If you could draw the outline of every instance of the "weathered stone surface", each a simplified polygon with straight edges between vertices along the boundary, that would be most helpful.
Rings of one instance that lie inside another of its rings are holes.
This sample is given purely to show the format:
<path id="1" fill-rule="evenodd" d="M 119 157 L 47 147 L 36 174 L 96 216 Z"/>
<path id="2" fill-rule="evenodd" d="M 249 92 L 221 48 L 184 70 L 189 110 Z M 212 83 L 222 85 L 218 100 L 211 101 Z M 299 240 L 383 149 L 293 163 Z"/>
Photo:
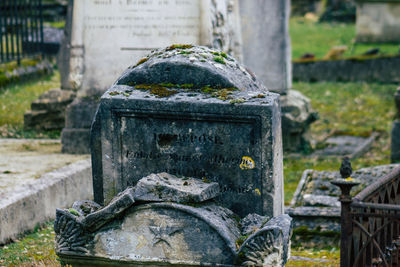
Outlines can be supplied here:
<path id="1" fill-rule="evenodd" d="M 285 214 L 273 218 L 266 223 L 261 230 L 256 232 L 246 239 L 246 240 L 240 248 L 238 253 L 241 257 L 242 265 L 249 266 L 284 266 L 288 259 L 290 252 L 290 240 L 292 233 L 292 218 Z"/>
<path id="2" fill-rule="evenodd" d="M 219 185 L 216 183 L 206 183 L 198 179 L 183 177 L 179 178 L 173 175 L 166 173 L 160 173 L 158 174 L 151 174 L 148 176 L 143 178 L 136 184 L 134 198 L 137 201 L 171 201 L 179 203 L 192 202 L 202 202 L 216 197 L 219 192 Z"/>
<path id="3" fill-rule="evenodd" d="M 304 182 L 293 197 L 292 206 L 304 206 L 304 196 L 308 194 L 312 195 L 311 197 L 321 205 L 327 204 L 323 206 L 337 206 L 336 201 L 332 202 L 326 201 L 317 201 L 316 196 L 323 196 L 324 200 L 328 200 L 327 196 L 335 197 L 337 200 L 340 195 L 340 189 L 330 183 L 336 179 L 341 179 L 340 173 L 337 171 L 326 171 L 306 170 L 303 175 Z M 354 173 L 350 176 L 354 179 L 360 180 L 360 185 L 354 187 L 352 192 L 360 192 L 364 188 L 374 182 L 379 178 L 391 172 L 395 168 L 399 166 L 399 164 L 391 164 L 389 165 L 384 165 L 360 169 L 352 172 Z"/>
<path id="4" fill-rule="evenodd" d="M 192 48 L 176 49 L 169 48 L 155 52 L 145 62 L 127 70 L 114 86 L 104 94 L 92 128 L 92 134 L 95 138 L 93 146 L 98 148 L 92 152 L 93 166 L 100 166 L 93 169 L 94 182 L 98 189 L 95 194 L 95 200 L 100 203 L 108 203 L 115 194 L 125 189 L 129 185 L 133 186 L 144 176 L 154 173 L 163 172 L 190 177 L 203 178 L 220 183 L 222 194 L 217 198 L 223 203 L 241 216 L 255 212 L 264 215 L 272 216 L 281 214 L 283 209 L 282 194 L 282 158 L 280 116 L 278 100 L 278 95 L 270 93 L 250 74 L 232 58 L 219 52 L 203 47 Z M 208 87 L 203 86 L 208 83 L 212 84 Z M 221 58 L 225 64 L 218 62 Z"/>
<path id="5" fill-rule="evenodd" d="M 39 179 L 32 179 L 32 181 L 27 181 L 22 185 L 12 188 L 12 190 L 2 188 L 0 195 L 0 245 L 9 242 L 24 232 L 34 230 L 35 226 L 53 220 L 55 215 L 54 210 L 58 207 L 64 207 L 72 205 L 75 199 L 89 198 L 93 196 L 90 162 L 89 160 L 82 160 L 80 161 L 42 175 Z M 38 162 L 40 158 L 35 161 Z"/>
<path id="6" fill-rule="evenodd" d="M 228 209 L 224 208 L 212 201 L 198 203 L 194 200 L 186 205 L 172 202 L 163 202 L 172 198 L 169 194 L 159 197 L 159 202 L 142 200 L 138 202 L 134 202 L 135 188 L 129 187 L 114 198 L 108 205 L 102 208 L 92 201 L 76 201 L 70 210 L 57 210 L 54 228 L 56 235 L 56 251 L 61 260 L 74 266 L 97 266 L 101 263 L 105 266 L 116 266 L 121 263 L 130 266 L 140 266 L 144 265 L 157 266 L 247 266 L 251 264 L 255 266 L 284 266 L 288 258 L 289 242 L 291 234 L 291 218 L 284 214 L 271 219 L 255 214 L 250 214 L 238 223 L 238 216 Z M 158 178 L 153 174 L 140 180 L 137 186 L 144 182 L 149 190 L 156 190 L 166 182 L 161 180 L 166 178 L 173 183 L 179 183 L 178 178 L 166 173 L 161 173 Z M 192 185 L 194 191 L 200 191 L 205 183 L 197 181 Z M 147 183 L 151 178 L 160 180 L 151 185 Z M 193 180 L 185 180 L 193 183 Z"/>
<path id="7" fill-rule="evenodd" d="M 325 148 L 315 151 L 313 155 L 334 156 L 347 156 L 351 159 L 357 158 L 367 152 L 370 148 L 375 140 L 378 136 L 378 133 L 374 132 L 369 136 L 365 137 L 345 135 L 335 135 L 328 138 L 324 141 Z"/>
<path id="8" fill-rule="evenodd" d="M 239 1 L 240 7 L 240 15 L 242 31 L 244 64 L 252 70 L 268 88 L 269 90 L 284 93 L 291 87 L 291 56 L 290 39 L 288 30 L 290 7 L 290 0 L 248 0 L 244 1 Z"/>
<path id="9" fill-rule="evenodd" d="M 175 85 L 186 85 L 186 89 L 203 89 L 203 93 L 209 86 L 209 91 L 213 88 L 222 89 L 235 88 L 241 91 L 254 91 L 260 93 L 266 92 L 267 88 L 251 73 L 241 65 L 237 60 L 223 52 L 216 50 L 200 46 L 184 45 L 173 45 L 166 48 L 155 51 L 144 58 L 127 69 L 116 82 L 117 85 L 165 84 L 167 83 Z"/>
<path id="10" fill-rule="evenodd" d="M 86 154 L 90 153 L 89 145 L 90 143 L 90 131 L 91 121 L 95 113 L 98 106 L 98 98 L 92 97 L 94 98 L 77 98 L 67 107 L 65 119 L 65 127 L 62 131 L 61 135 L 62 147 L 62 153 L 81 154 Z"/>
<path id="11" fill-rule="evenodd" d="M 76 95 L 73 91 L 62 90 L 58 88 L 52 89 L 39 96 L 39 98 L 31 103 L 31 110 L 24 114 L 24 128 L 29 129 L 53 130 L 57 129 L 61 130 L 65 125 L 65 110 L 68 104 L 72 102 Z"/>
<path id="12" fill-rule="evenodd" d="M 80 201 L 75 201 L 72 206 L 72 209 L 76 210 L 81 216 L 85 216 L 98 210 L 102 208 L 99 204 L 91 200 L 78 200 Z"/>
<path id="13" fill-rule="evenodd" d="M 253 214 L 249 214 L 244 218 L 240 221 L 242 235 L 249 235 L 262 228 L 262 227 L 270 218 L 265 216 L 261 216 L 255 213 L 251 213 Z"/>
<path id="14" fill-rule="evenodd" d="M 397 1 L 375 1 L 365 0 L 363 1 L 357 1 L 356 30 L 356 42 L 363 42 L 374 43 L 379 42 L 400 42 L 400 3 Z"/>
<path id="15" fill-rule="evenodd" d="M 115 198 L 110 202 L 110 204 L 105 207 L 86 216 L 81 222 L 88 231 L 93 232 L 110 221 L 114 218 L 118 216 L 135 203 L 134 198 L 134 188 L 128 188 L 122 192 Z"/>
<path id="16" fill-rule="evenodd" d="M 293 219 L 293 230 L 292 245 L 320 248 L 328 246 L 339 246 L 340 240 L 340 208 L 336 207 L 309 207 L 303 206 L 299 207 L 289 208 L 285 209 L 285 213 L 289 214 Z"/>
<path id="17" fill-rule="evenodd" d="M 324 195 L 304 194 L 303 197 L 303 204 L 306 206 L 317 206 L 336 207 L 340 207 L 341 205 L 336 196 L 335 197 L 331 196 Z"/>
<path id="18" fill-rule="evenodd" d="M 68 263 L 73 263 L 73 258 L 69 260 L 68 255 L 86 255 L 80 259 L 88 264 L 94 266 L 103 259 L 116 263 L 127 261 L 138 264 L 145 262 L 155 264 L 171 263 L 182 266 L 193 265 L 199 265 L 199 263 L 220 264 L 226 264 L 233 263 L 237 255 L 235 243 L 240 234 L 237 222 L 233 219 L 233 215 L 230 211 L 213 204 L 207 204 L 197 207 L 188 206 L 172 203 L 156 203 L 141 205 L 129 209 L 123 219 L 113 221 L 113 227 L 105 226 L 96 231 L 93 235 L 87 235 L 84 229 L 87 229 L 86 224 L 77 217 L 66 211 L 58 210 L 55 226 L 57 245 L 57 254 Z"/>
<path id="19" fill-rule="evenodd" d="M 287 94 L 279 96 L 282 109 L 282 131 L 283 149 L 290 152 L 299 151 L 303 151 L 310 148 L 310 126 L 318 117 L 318 113 L 312 109 L 310 100 L 297 90 L 288 90 Z"/>

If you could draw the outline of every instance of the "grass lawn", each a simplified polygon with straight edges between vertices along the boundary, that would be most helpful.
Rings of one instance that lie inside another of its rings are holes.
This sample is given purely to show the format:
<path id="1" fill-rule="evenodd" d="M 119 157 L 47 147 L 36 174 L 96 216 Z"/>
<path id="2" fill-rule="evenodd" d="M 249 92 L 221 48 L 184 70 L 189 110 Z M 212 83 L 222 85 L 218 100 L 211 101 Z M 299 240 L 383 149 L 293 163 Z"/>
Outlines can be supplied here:
<path id="1" fill-rule="evenodd" d="M 354 44 L 354 40 L 356 32 L 355 26 L 354 24 L 332 23 L 320 23 L 308 21 L 301 17 L 294 17 L 290 19 L 290 34 L 292 41 L 292 55 L 294 60 L 306 53 L 312 53 L 318 58 L 322 58 L 327 53 L 331 47 L 345 45 L 349 48 L 344 55 L 345 56 L 359 55 L 371 48 L 379 47 L 384 54 L 397 54 L 399 51 L 399 45 L 391 44 Z"/>
<path id="2" fill-rule="evenodd" d="M 370 84 L 362 83 L 332 83 L 324 82 L 322 83 L 294 83 L 293 88 L 300 91 L 305 95 L 310 98 L 313 108 L 319 112 L 320 119 L 311 125 L 312 135 L 315 140 L 321 139 L 321 137 L 333 132 L 362 136 L 370 133 L 376 131 L 380 133 L 380 137 L 369 152 L 362 157 L 352 161 L 353 170 L 365 167 L 390 163 L 390 139 L 389 135 L 393 119 L 395 114 L 394 99 L 395 85 Z M 341 162 L 341 158 L 320 158 L 301 155 L 292 157 L 286 156 L 284 160 L 285 204 L 289 204 L 294 192 L 301 177 L 302 172 L 306 169 L 327 170 L 338 170 Z"/>
<path id="3" fill-rule="evenodd" d="M 30 109 L 30 105 L 32 101 L 37 99 L 40 95 L 50 89 L 60 87 L 60 80 L 59 73 L 55 71 L 53 75 L 46 76 L 39 81 L 31 81 L 24 83 L 20 83 L 8 86 L 2 89 L 0 87 L 0 137 L 33 138 L 59 138 L 59 131 L 42 132 L 38 132 L 31 130 L 27 131 L 23 129 L 23 114 Z"/>

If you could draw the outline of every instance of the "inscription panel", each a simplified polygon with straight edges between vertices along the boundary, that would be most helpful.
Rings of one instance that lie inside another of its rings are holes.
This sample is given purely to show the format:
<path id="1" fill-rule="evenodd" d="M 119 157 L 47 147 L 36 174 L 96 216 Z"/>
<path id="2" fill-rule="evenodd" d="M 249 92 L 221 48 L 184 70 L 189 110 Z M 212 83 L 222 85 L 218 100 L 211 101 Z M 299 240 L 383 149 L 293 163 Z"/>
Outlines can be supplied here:
<path id="1" fill-rule="evenodd" d="M 114 144 L 119 143 L 118 148 L 121 165 L 121 179 L 118 183 L 119 191 L 130 185 L 135 185 L 138 180 L 151 173 L 166 172 L 176 175 L 189 176 L 220 183 L 222 193 L 219 200 L 239 215 L 249 209 L 262 214 L 263 180 L 263 173 L 261 149 L 262 143 L 260 136 L 260 119 L 256 116 L 242 117 L 234 117 L 208 114 L 194 115 L 160 113 L 144 113 L 136 111 L 124 112 L 115 112 L 119 127 L 119 140 L 114 140 Z"/>
<path id="2" fill-rule="evenodd" d="M 83 42 L 85 49 L 85 74 L 82 86 L 87 95 L 89 91 L 104 92 L 124 70 L 154 49 L 168 46 L 173 43 L 187 43 L 198 44 L 200 37 L 200 2 L 195 0 L 85 0 L 82 22 L 83 26 Z"/>

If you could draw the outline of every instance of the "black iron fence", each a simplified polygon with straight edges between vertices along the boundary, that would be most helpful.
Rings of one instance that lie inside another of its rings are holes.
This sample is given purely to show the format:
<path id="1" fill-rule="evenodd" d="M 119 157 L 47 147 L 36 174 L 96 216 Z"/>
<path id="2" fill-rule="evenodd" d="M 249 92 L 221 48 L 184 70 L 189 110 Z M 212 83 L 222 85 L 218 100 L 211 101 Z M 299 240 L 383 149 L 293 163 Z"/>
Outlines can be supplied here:
<path id="1" fill-rule="evenodd" d="M 42 0 L 0 0 L 0 63 L 3 63 L 11 61 L 17 61 L 20 62 L 21 57 L 33 56 L 41 53 L 43 45 L 43 31 Z"/>
<path id="2" fill-rule="evenodd" d="M 341 188 L 342 192 L 340 199 L 342 205 L 341 218 L 341 267 L 356 266 L 368 266 L 373 267 L 388 266 L 400 266 L 400 168 L 398 168 L 391 173 L 383 177 L 363 190 L 352 199 L 350 193 L 351 187 L 359 183 L 353 181 L 337 180 L 332 183 Z"/>

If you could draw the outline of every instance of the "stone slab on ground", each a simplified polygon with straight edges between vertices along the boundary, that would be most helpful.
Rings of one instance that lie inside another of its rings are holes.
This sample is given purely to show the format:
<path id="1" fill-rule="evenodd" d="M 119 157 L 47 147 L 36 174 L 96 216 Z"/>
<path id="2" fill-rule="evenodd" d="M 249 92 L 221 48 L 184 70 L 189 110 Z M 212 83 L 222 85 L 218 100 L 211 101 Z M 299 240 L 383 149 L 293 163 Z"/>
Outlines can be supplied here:
<path id="1" fill-rule="evenodd" d="M 91 165 L 87 155 L 83 156 L 64 155 L 60 153 L 61 148 L 60 141 L 54 140 L 0 139 L 0 244 L 8 242 L 22 233 L 34 229 L 36 225 L 55 218 L 54 208 L 62 206 L 66 207 L 71 205 L 76 198 L 85 199 L 92 197 Z"/>
<path id="2" fill-rule="evenodd" d="M 0 201 L 0 217 L 2 218 L 0 222 L 0 244 L 8 242 L 23 232 L 33 230 L 36 225 L 44 223 L 56 217 L 54 211 L 58 206 L 66 207 L 71 206 L 76 198 L 85 199 L 92 198 L 92 189 L 91 168 L 90 161 L 86 159 L 74 163 L 54 171 L 45 174 L 35 182 L 17 187 L 13 192 L 7 192 Z"/>
<path id="3" fill-rule="evenodd" d="M 326 171 L 306 170 L 303 174 L 301 181 L 293 198 L 290 206 L 311 206 L 311 201 L 306 202 L 304 196 L 306 196 L 306 200 L 311 198 L 307 195 L 328 197 L 334 197 L 331 199 L 335 199 L 335 202 L 329 203 L 325 203 L 325 201 L 317 202 L 318 198 L 313 198 L 314 206 L 320 206 L 333 207 L 337 206 L 336 202 L 340 194 L 340 189 L 336 186 L 332 185 L 331 181 L 341 178 L 339 171 Z M 353 171 L 352 178 L 355 179 L 360 180 L 360 185 L 356 186 L 352 191 L 354 195 L 380 178 L 394 170 L 395 168 L 400 166 L 400 164 L 391 164 L 385 165 L 364 168 Z"/>
<path id="4" fill-rule="evenodd" d="M 87 159 L 88 155 L 70 155 L 61 153 L 61 145 L 59 140 L 19 139 L 0 139 L 0 199 L 3 199 L 5 194 L 13 191 L 15 187 L 34 182 L 45 173 L 55 170 L 64 166 L 80 160 Z"/>
<path id="5" fill-rule="evenodd" d="M 293 219 L 293 227 L 295 235 L 295 243 L 301 236 L 310 240 L 301 240 L 311 245 L 324 243 L 332 245 L 337 245 L 340 238 L 340 205 L 339 201 L 340 189 L 330 182 L 341 177 L 339 171 L 327 171 L 305 170 L 289 207 L 285 208 L 285 213 L 289 214 Z M 364 168 L 353 171 L 351 177 L 362 182 L 352 189 L 352 195 L 354 196 L 376 180 L 391 172 L 396 168 L 400 166 L 400 164 L 391 164 Z"/>
<path id="6" fill-rule="evenodd" d="M 372 133 L 371 135 L 366 137 L 346 135 L 335 135 L 330 137 L 326 139 L 324 143 L 326 146 L 325 148 L 315 151 L 313 155 L 318 156 L 347 156 L 351 159 L 357 158 L 367 152 L 370 148 L 378 136 L 378 133 Z"/>

